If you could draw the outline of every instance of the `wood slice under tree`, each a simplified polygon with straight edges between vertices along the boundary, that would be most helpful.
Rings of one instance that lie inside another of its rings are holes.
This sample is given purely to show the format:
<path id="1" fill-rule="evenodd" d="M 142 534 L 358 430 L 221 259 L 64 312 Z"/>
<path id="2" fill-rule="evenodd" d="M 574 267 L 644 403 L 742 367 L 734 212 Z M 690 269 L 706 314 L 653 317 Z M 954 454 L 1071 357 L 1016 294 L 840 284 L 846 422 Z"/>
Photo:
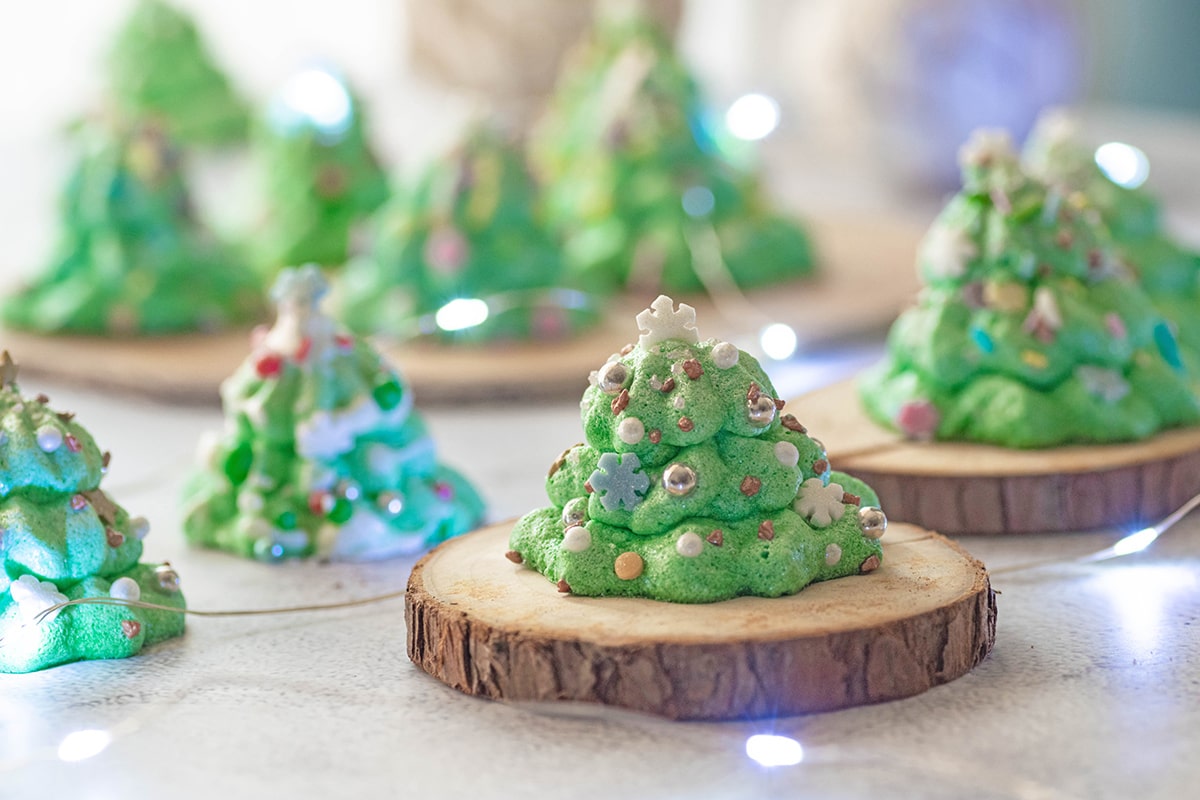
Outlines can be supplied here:
<path id="1" fill-rule="evenodd" d="M 753 311 L 734 297 L 718 303 L 704 296 L 675 298 L 693 304 L 706 322 L 704 334 L 749 343 L 764 323 L 776 320 L 793 325 L 802 347 L 885 328 L 910 301 L 918 286 L 911 264 L 921 232 L 914 227 L 884 219 L 831 218 L 810 222 L 819 261 L 818 273 L 807 279 L 746 294 Z M 633 317 L 654 299 L 653 293 L 614 299 L 605 310 L 601 324 L 575 338 L 559 342 L 502 343 L 489 346 L 452 346 L 431 341 L 379 343 L 384 353 L 414 388 L 417 403 L 577 398 L 586 387 L 587 373 L 638 335 Z M 216 403 L 219 385 L 249 353 L 249 332 L 132 338 L 45 336 L 0 329 L 0 346 L 10 351 L 26 376 L 39 376 L 180 403 Z"/>
<path id="2" fill-rule="evenodd" d="M 864 480 L 876 490 L 889 519 L 934 528 L 946 534 L 1011 534 L 1068 531 L 1153 524 L 1200 492 L 1200 426 L 1167 431 L 1140 442 L 1105 445 L 1076 445 L 1037 450 L 1021 450 L 971 443 L 910 441 L 873 423 L 861 408 L 854 380 L 846 380 L 791 401 L 786 409 L 812 430 L 819 432 L 833 466 Z"/>
<path id="3" fill-rule="evenodd" d="M 773 599 L 745 597 L 718 603 L 690 605 L 629 598 L 589 598 L 563 595 L 543 575 L 505 560 L 511 521 L 445 542 L 417 564 L 409 581 L 405 607 L 408 655 L 421 669 L 466 694 L 513 702 L 574 701 L 602 704 L 679 719 L 747 719 L 824 711 L 912 696 L 965 674 L 989 654 L 995 639 L 996 600 L 983 565 L 946 538 L 912 526 L 892 525 L 884 538 L 884 565 L 873 573 L 813 584 L 794 596 Z"/>

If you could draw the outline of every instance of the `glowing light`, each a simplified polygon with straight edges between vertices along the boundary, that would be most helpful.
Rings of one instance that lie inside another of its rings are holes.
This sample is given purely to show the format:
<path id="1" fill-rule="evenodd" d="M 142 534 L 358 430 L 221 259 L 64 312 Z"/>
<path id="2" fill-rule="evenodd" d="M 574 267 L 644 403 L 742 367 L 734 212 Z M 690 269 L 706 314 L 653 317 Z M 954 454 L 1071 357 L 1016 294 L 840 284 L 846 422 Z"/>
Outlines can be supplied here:
<path id="1" fill-rule="evenodd" d="M 1125 188 L 1133 189 L 1143 185 L 1149 174 L 1149 162 L 1145 153 L 1137 147 L 1119 142 L 1109 142 L 1098 147 L 1093 156 L 1097 165 L 1111 181 Z"/>
<path id="2" fill-rule="evenodd" d="M 1160 531 L 1155 528 L 1145 528 L 1127 536 L 1117 542 L 1109 548 L 1114 558 L 1133 554 L 1144 550 L 1152 544 L 1160 535 Z"/>
<path id="3" fill-rule="evenodd" d="M 794 330 L 788 325 L 781 323 L 775 323 L 765 327 L 760 334 L 760 342 L 763 352 L 770 358 L 777 360 L 785 360 L 794 354 L 798 345 L 798 339 Z"/>
<path id="4" fill-rule="evenodd" d="M 108 731 L 93 729 L 74 731 L 65 737 L 60 744 L 58 750 L 58 756 L 62 761 L 75 762 L 94 757 L 104 751 L 112 743 L 112 736 Z"/>
<path id="5" fill-rule="evenodd" d="M 683 192 L 682 199 L 682 207 L 689 216 L 696 217 L 704 217 L 711 213 L 715 206 L 715 198 L 711 190 L 706 187 L 697 185 L 690 187 Z"/>
<path id="6" fill-rule="evenodd" d="M 308 122 L 322 133 L 331 136 L 338 136 L 349 130 L 353 112 L 352 101 L 346 87 L 339 78 L 327 71 L 317 68 L 310 68 L 297 73 L 288 80 L 278 96 L 276 112 L 284 124 L 293 123 L 299 118 Z"/>
<path id="7" fill-rule="evenodd" d="M 771 134 L 778 126 L 780 118 L 780 107 L 776 100 L 764 94 L 753 93 L 744 95 L 733 102 L 728 109 L 725 116 L 726 127 L 734 137 L 748 141 L 760 140 Z"/>
<path id="8" fill-rule="evenodd" d="M 803 749 L 800 742 L 787 736 L 763 734 L 757 734 L 749 737 L 746 742 L 745 747 L 746 755 L 763 767 L 770 767 L 791 766 L 801 763 L 803 759 Z"/>
<path id="9" fill-rule="evenodd" d="M 457 331 L 477 326 L 483 323 L 489 316 L 489 309 L 487 304 L 484 300 L 472 298 L 458 298 L 447 303 L 438 310 L 435 315 L 435 321 L 438 327 L 445 331 Z"/>

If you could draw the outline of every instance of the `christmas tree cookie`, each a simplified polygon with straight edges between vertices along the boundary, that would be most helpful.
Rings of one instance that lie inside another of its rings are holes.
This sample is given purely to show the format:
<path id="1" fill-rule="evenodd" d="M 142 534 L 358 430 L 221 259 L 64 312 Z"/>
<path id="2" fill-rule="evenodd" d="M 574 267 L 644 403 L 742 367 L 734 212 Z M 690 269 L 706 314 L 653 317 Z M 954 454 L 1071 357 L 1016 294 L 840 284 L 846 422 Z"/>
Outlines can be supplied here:
<path id="1" fill-rule="evenodd" d="M 591 596 L 632 596 L 684 603 L 705 603 L 745 595 L 774 597 L 796 593 L 809 583 L 872 571 L 882 563 L 880 541 L 887 522 L 871 489 L 853 477 L 832 471 L 823 447 L 793 416 L 783 414 L 770 381 L 754 359 L 727 342 L 698 339 L 693 308 L 661 296 L 636 319 L 643 332 L 636 346 L 629 346 L 594 372 L 581 404 L 586 442 L 568 449 L 551 468 L 546 487 L 552 504 L 520 519 L 511 534 L 509 558 L 545 574 L 563 592 Z"/>
<path id="2" fill-rule="evenodd" d="M 362 332 L 383 331 L 405 337 L 429 333 L 445 340 L 478 342 L 500 339 L 558 339 L 595 320 L 595 310 L 583 294 L 563 288 L 563 259 L 557 243 L 544 224 L 538 204 L 538 190 L 528 174 L 521 149 L 495 129 L 481 124 L 473 126 L 453 153 L 432 165 L 410 191 L 397 196 L 377 217 L 373 253 L 349 267 L 342 281 L 348 297 L 343 317 Z M 459 320 L 451 311 L 468 303 L 484 313 Z"/>
<path id="3" fill-rule="evenodd" d="M 437 463 L 433 444 L 421 419 L 412 412 L 412 393 L 368 344 L 339 330 L 317 307 L 327 287 L 318 268 L 285 269 L 272 291 L 279 310 L 274 327 L 258 336 L 252 354 L 221 387 L 228 424 L 223 434 L 203 447 L 202 466 L 186 490 L 184 532 L 191 541 L 267 561 L 315 555 L 339 559 L 373 559 L 413 552 L 471 529 L 482 517 L 483 503 L 473 488 L 457 473 Z"/>
<path id="4" fill-rule="evenodd" d="M 61 202 L 62 230 L 50 268 L 2 305 L 3 320 L 15 328 L 47 333 L 122 334 L 164 334 L 213 329 L 256 319 L 261 311 L 261 289 L 257 280 L 229 249 L 213 238 L 195 217 L 177 152 L 159 127 L 143 124 L 128 127 L 99 123 L 82 132 L 84 153 L 65 189 Z"/>
<path id="5" fill-rule="evenodd" d="M 1026 146 L 1024 158 L 1029 170 L 1062 196 L 1082 193 L 1111 234 L 1117 254 L 1125 265 L 1137 276 L 1142 287 L 1155 305 L 1171 323 L 1185 349 L 1200 351 L 1200 280 L 1200 254 L 1188 250 L 1172 239 L 1164 229 L 1159 201 L 1136 182 L 1145 176 L 1133 175 L 1122 185 L 1101 168 L 1096 151 L 1084 145 L 1075 124 L 1062 112 L 1043 116 Z M 1104 146 L 1112 153 L 1129 155 L 1134 152 L 1125 145 L 1111 143 Z"/>
<path id="6" fill-rule="evenodd" d="M 184 614 L 122 605 L 80 604 L 54 611 L 39 622 L 39 615 L 59 604 L 83 598 L 119 598 L 184 609 L 178 576 L 169 565 L 139 564 L 149 526 L 144 518 L 131 516 L 99 487 L 110 458 L 70 413 L 52 411 L 45 396 L 22 398 L 16 383 L 16 368 L 6 350 L 0 357 L 0 649 L 0 672 L 28 672 L 78 660 L 120 658 L 138 653 L 144 646 L 183 634 Z"/>
<path id="7" fill-rule="evenodd" d="M 961 150 L 964 187 L 937 219 L 921 247 L 917 264 L 926 286 L 915 307 L 902 314 L 890 331 L 887 359 L 862 378 L 862 397 L 867 411 L 876 421 L 915 439 L 961 439 L 1020 448 L 1048 447 L 1071 442 L 1112 442 L 1144 438 L 1162 429 L 1200 421 L 1195 382 L 1187 367 L 1195 357 L 1178 343 L 1174 330 L 1121 262 L 1089 199 L 1081 193 L 1065 195 L 1024 172 L 1006 135 L 981 130 Z"/>
<path id="8" fill-rule="evenodd" d="M 262 159 L 266 212 L 258 254 L 265 269 L 272 274 L 288 264 L 314 263 L 333 268 L 345 264 L 356 227 L 388 198 L 388 180 L 368 142 L 360 104 L 342 80 L 331 72 L 313 67 L 295 74 L 270 102 L 265 121 L 258 127 L 256 142 Z"/>
<path id="9" fill-rule="evenodd" d="M 225 144 L 245 139 L 249 116 L 244 102 L 234 93 L 226 77 L 214 64 L 192 20 L 173 6 L 159 0 L 140 0 L 115 40 L 108 62 L 112 93 L 118 109 L 133 119 L 150 118 L 161 123 L 178 139 L 189 144 Z"/>
<path id="10" fill-rule="evenodd" d="M 755 176 L 739 171 L 721 156 L 706 128 L 699 90 L 665 35 L 647 19 L 627 14 L 603 18 L 565 66 L 552 103 L 532 135 L 530 159 L 546 185 L 548 218 L 564 233 L 566 254 L 573 273 L 590 288 L 611 289 L 627 285 L 660 287 L 675 291 L 697 291 L 734 283 L 743 288 L 773 283 L 807 274 L 813 260 L 807 236 L 797 223 L 773 211 Z"/>

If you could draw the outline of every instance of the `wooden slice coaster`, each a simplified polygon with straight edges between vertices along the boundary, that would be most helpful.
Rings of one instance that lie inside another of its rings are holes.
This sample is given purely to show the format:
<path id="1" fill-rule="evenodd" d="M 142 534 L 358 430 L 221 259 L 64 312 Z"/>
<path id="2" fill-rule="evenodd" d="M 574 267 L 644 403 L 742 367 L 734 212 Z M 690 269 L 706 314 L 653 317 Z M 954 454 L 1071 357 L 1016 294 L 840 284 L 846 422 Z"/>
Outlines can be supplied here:
<path id="1" fill-rule="evenodd" d="M 812 222 L 811 226 L 820 264 L 818 274 L 809 279 L 751 292 L 746 296 L 755 312 L 747 314 L 745 303 L 729 301 L 718 304 L 704 296 L 674 298 L 696 306 L 703 336 L 735 339 L 755 335 L 765 320 L 785 322 L 794 328 L 802 345 L 822 343 L 886 327 L 918 290 L 912 262 L 921 231 L 886 219 L 856 220 L 847 218 Z M 380 343 L 380 348 L 413 386 L 417 403 L 573 398 L 583 393 L 588 373 L 625 344 L 637 340 L 635 315 L 653 300 L 657 290 L 618 298 L 605 309 L 603 322 L 576 338 L 552 342 L 501 343 L 493 346 L 452 346 L 431 341 Z M 216 403 L 220 384 L 249 353 L 249 331 L 145 338 L 42 336 L 0 329 L 0 347 L 10 349 L 24 373 L 181 403 Z"/>
<path id="2" fill-rule="evenodd" d="M 1200 426 L 1167 431 L 1145 441 L 1110 445 L 1078 445 L 1039 450 L 1016 450 L 981 444 L 910 441 L 873 423 L 861 408 L 854 380 L 848 380 L 797 398 L 786 407 L 825 444 L 833 467 L 861 478 L 875 489 L 889 518 L 929 527 L 950 535 L 1057 532 L 1154 523 L 1200 492 Z"/>
<path id="3" fill-rule="evenodd" d="M 588 598 L 563 595 L 543 575 L 504 559 L 512 523 L 508 521 L 444 543 L 417 564 L 409 581 L 406 602 L 408 656 L 423 670 L 463 693 L 506 701 L 576 701 L 605 704 L 677 719 L 744 719 L 824 711 L 912 696 L 965 674 L 989 654 L 995 639 L 995 598 L 984 566 L 948 539 L 913 526 L 893 525 L 884 538 L 884 565 L 873 573 L 814 584 L 784 599 L 742 598 L 711 604 L 687 605 L 628 598 Z"/>

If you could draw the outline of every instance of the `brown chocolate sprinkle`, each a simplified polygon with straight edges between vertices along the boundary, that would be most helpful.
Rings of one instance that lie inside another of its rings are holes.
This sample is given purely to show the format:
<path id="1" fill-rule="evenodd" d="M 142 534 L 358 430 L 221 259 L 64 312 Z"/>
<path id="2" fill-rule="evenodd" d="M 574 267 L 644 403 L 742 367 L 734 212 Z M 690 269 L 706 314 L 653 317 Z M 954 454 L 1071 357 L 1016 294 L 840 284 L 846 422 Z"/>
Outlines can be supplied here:
<path id="1" fill-rule="evenodd" d="M 881 563 L 879 557 L 873 554 L 863 561 L 859 570 L 862 575 L 878 569 Z"/>
<path id="2" fill-rule="evenodd" d="M 572 589 L 568 583 L 565 579 L 559 579 L 556 585 L 558 592 L 564 594 L 571 593 Z"/>
<path id="3" fill-rule="evenodd" d="M 75 412 L 60 412 L 56 414 L 56 415 L 61 422 L 65 423 L 69 423 L 75 416 Z"/>
<path id="4" fill-rule="evenodd" d="M 506 558 L 515 564 L 522 564 L 524 560 L 523 556 L 517 550 L 510 550 L 505 553 Z"/>
<path id="5" fill-rule="evenodd" d="M 861 497 L 857 495 L 848 492 L 844 492 L 842 499 L 843 503 L 857 506 L 861 504 Z"/>
<path id="6" fill-rule="evenodd" d="M 702 366 L 698 360 L 694 359 L 688 359 L 682 363 L 683 370 L 690 380 L 697 380 L 704 372 Z"/>
<path id="7" fill-rule="evenodd" d="M 812 463 L 812 470 L 818 475 L 824 474 L 830 467 L 826 459 L 820 459 Z"/>
<path id="8" fill-rule="evenodd" d="M 631 343 L 628 343 L 622 347 L 619 352 L 620 356 L 625 356 L 632 352 L 635 346 Z"/>
<path id="9" fill-rule="evenodd" d="M 1066 230 L 1060 230 L 1055 238 L 1056 245 L 1062 249 L 1069 249 L 1073 243 L 1073 237 L 1070 231 Z"/>
<path id="10" fill-rule="evenodd" d="M 587 493 L 594 493 L 594 488 L 589 482 L 585 481 L 584 488 Z"/>
<path id="11" fill-rule="evenodd" d="M 50 399 L 48 395 L 44 393 L 39 393 L 36 397 L 37 402 L 44 405 L 49 403 Z"/>
<path id="12" fill-rule="evenodd" d="M 111 461 L 112 456 L 110 451 L 104 451 L 102 458 L 102 466 L 106 468 L 108 467 Z"/>
<path id="13" fill-rule="evenodd" d="M 721 529 L 715 529 L 706 537 L 706 541 L 715 546 L 719 547 L 723 545 L 723 533 Z"/>
<path id="14" fill-rule="evenodd" d="M 694 428 L 694 423 L 687 417 L 681 417 L 678 423 L 679 429 L 684 432 L 691 432 Z"/>
<path id="15" fill-rule="evenodd" d="M 806 434 L 807 430 L 805 426 L 799 422 L 795 416 L 791 414 L 782 415 L 781 423 L 786 429 L 802 434 Z"/>
<path id="16" fill-rule="evenodd" d="M 771 520 L 765 520 L 760 525 L 758 529 L 758 538 L 767 541 L 773 540 L 775 536 L 775 531 L 773 523 Z"/>
<path id="17" fill-rule="evenodd" d="M 95 509 L 99 518 L 108 525 L 115 523 L 117 511 L 117 506 L 101 489 L 97 489 L 89 490 L 81 493 Z"/>
<path id="18" fill-rule="evenodd" d="M 742 480 L 740 486 L 740 491 L 749 498 L 755 495 L 761 490 L 762 481 L 756 477 L 747 475 Z"/>
<path id="19" fill-rule="evenodd" d="M 125 536 L 120 532 L 108 526 L 105 531 L 106 538 L 108 545 L 114 548 L 120 547 L 125 541 Z"/>
<path id="20" fill-rule="evenodd" d="M 675 381 L 673 377 L 669 377 L 666 381 L 663 382 L 659 390 L 664 393 L 668 393 L 674 389 L 676 385 Z"/>
<path id="21" fill-rule="evenodd" d="M 569 453 L 576 447 L 581 446 L 577 444 L 564 450 L 550 466 L 547 477 L 551 477 L 557 473 L 566 462 Z"/>
<path id="22" fill-rule="evenodd" d="M 1089 267 L 1094 269 L 1100 267 L 1102 263 L 1102 255 L 1099 249 L 1090 249 L 1087 254 L 1087 259 Z"/>
<path id="23" fill-rule="evenodd" d="M 78 511 L 83 509 L 87 504 L 86 498 L 81 494 L 76 494 L 71 497 L 70 505 L 72 509 Z"/>
<path id="24" fill-rule="evenodd" d="M 759 385 L 755 382 L 752 381 L 747 392 L 747 400 L 750 402 L 754 402 L 762 394 Z"/>
<path id="25" fill-rule="evenodd" d="M 612 413 L 615 415 L 619 414 L 628 406 L 629 400 L 629 393 L 627 389 L 622 389 L 620 393 L 612 400 L 611 405 Z"/>
<path id="26" fill-rule="evenodd" d="M 142 628 L 141 624 L 135 620 L 126 619 L 120 622 L 122 632 L 125 637 L 132 640 L 138 636 Z"/>
<path id="27" fill-rule="evenodd" d="M 786 401 L 782 399 L 777 398 L 773 400 L 777 410 L 781 410 L 786 406 Z"/>
<path id="28" fill-rule="evenodd" d="M 652 444 L 657 444 L 661 441 L 662 435 L 660 429 L 654 429 L 649 432 L 648 437 Z"/>

